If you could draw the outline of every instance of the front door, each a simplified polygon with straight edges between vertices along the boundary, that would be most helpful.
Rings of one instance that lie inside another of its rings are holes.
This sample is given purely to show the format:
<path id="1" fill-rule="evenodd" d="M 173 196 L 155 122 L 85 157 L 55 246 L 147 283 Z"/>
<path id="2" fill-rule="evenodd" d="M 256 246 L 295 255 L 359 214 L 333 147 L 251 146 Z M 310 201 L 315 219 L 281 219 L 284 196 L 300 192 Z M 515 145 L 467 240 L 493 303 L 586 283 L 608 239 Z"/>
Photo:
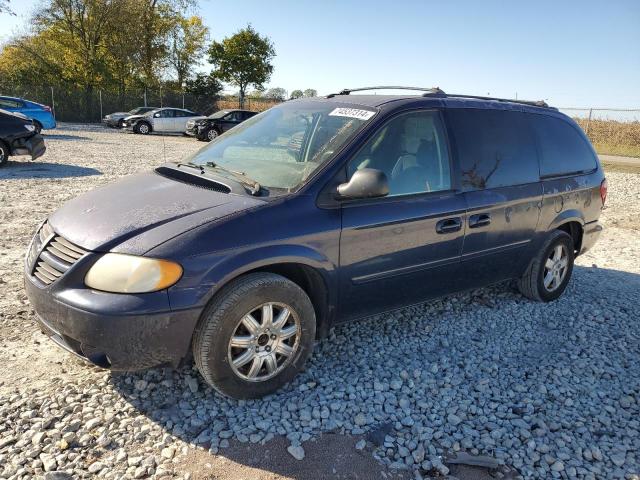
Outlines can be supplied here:
<path id="1" fill-rule="evenodd" d="M 363 167 L 379 169 L 385 173 L 389 181 L 390 193 L 384 198 L 369 200 L 355 200 L 344 203 L 342 207 L 342 229 L 340 245 L 340 318 L 358 317 L 413 303 L 454 290 L 466 221 L 466 206 L 464 196 L 452 188 L 450 161 L 442 120 L 439 111 L 429 110 L 404 113 L 394 117 L 377 131 L 348 165 L 348 175 Z"/>
<path id="2" fill-rule="evenodd" d="M 240 123 L 241 112 L 231 112 L 222 118 L 220 124 L 223 133 L 229 130 Z"/>
<path id="3" fill-rule="evenodd" d="M 174 125 L 173 125 L 175 113 L 174 109 L 166 109 L 154 114 L 160 117 L 154 117 L 154 130 L 160 132 L 168 132 L 173 131 Z"/>
<path id="4" fill-rule="evenodd" d="M 450 109 L 446 111 L 455 143 L 461 171 L 461 186 L 464 193 L 468 209 L 466 232 L 461 262 L 465 287 L 479 286 L 520 275 L 530 259 L 530 252 L 539 217 L 542 193 L 535 140 L 523 113 L 505 110 L 461 109 Z"/>

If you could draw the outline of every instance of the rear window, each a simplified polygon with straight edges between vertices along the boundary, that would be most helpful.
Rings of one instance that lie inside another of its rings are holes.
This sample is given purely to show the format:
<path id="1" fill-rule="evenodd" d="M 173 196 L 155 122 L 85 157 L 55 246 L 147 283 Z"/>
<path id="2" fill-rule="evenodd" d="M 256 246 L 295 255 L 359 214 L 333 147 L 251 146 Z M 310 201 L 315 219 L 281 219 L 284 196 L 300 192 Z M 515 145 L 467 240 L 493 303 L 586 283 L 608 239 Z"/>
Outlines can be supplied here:
<path id="1" fill-rule="evenodd" d="M 549 176 L 564 175 L 592 171 L 597 165 L 595 156 L 584 138 L 573 125 L 561 119 L 549 116 L 530 114 L 529 118 L 537 137 L 540 148 L 541 162 L 541 176 Z"/>
<path id="2" fill-rule="evenodd" d="M 510 111 L 473 109 L 451 109 L 446 111 L 452 127 L 461 169 L 461 181 L 463 190 L 468 191 L 531 183 L 539 181 L 539 167 L 533 134 L 527 124 L 523 113 Z"/>

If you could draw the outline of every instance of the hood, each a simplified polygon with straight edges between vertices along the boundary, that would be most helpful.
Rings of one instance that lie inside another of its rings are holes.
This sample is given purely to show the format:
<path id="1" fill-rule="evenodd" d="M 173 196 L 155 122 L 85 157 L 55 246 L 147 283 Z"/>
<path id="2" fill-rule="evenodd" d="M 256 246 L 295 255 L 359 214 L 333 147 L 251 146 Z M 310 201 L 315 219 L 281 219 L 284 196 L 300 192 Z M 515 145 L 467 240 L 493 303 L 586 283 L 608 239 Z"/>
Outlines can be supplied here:
<path id="1" fill-rule="evenodd" d="M 266 201 L 242 195 L 221 193 L 164 177 L 154 172 L 128 176 L 119 181 L 91 191 L 68 202 L 50 216 L 49 222 L 57 234 L 85 249 L 96 251 L 110 251 L 141 255 L 160 244 L 191 229 L 253 207 L 264 205 Z"/>
<path id="2" fill-rule="evenodd" d="M 146 114 L 141 114 L 137 115 L 129 115 L 124 118 L 128 121 L 137 120 L 146 116 L 148 115 Z"/>
<path id="3" fill-rule="evenodd" d="M 31 120 L 25 115 L 19 112 L 13 112 L 2 109 L 0 109 L 0 114 L 7 116 L 16 118 L 25 121 L 25 123 L 31 123 Z"/>

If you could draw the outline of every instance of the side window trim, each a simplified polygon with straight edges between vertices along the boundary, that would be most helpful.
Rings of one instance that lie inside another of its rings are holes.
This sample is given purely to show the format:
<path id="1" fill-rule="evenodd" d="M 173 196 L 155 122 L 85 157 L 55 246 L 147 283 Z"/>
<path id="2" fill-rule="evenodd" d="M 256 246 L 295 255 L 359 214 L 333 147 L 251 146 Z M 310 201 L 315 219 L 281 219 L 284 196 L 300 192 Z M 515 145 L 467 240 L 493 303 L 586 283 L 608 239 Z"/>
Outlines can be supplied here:
<path id="1" fill-rule="evenodd" d="M 436 113 L 440 121 L 441 131 L 447 151 L 447 157 L 449 169 L 449 189 L 430 191 L 417 192 L 404 194 L 390 195 L 383 197 L 367 199 L 345 199 L 339 201 L 346 206 L 349 205 L 366 203 L 369 204 L 380 202 L 400 201 L 407 198 L 422 196 L 433 196 L 450 194 L 453 192 L 458 192 L 457 183 L 454 173 L 456 172 L 451 147 L 451 142 L 448 130 L 449 126 L 444 117 L 442 108 L 427 107 L 429 108 L 414 108 L 400 111 L 395 113 L 386 120 L 362 140 L 362 143 L 359 149 L 345 161 L 342 170 L 344 177 L 348 182 L 349 176 L 349 164 L 361 153 L 362 149 L 393 121 L 400 116 L 407 115 L 414 113 L 427 113 L 432 112 Z"/>

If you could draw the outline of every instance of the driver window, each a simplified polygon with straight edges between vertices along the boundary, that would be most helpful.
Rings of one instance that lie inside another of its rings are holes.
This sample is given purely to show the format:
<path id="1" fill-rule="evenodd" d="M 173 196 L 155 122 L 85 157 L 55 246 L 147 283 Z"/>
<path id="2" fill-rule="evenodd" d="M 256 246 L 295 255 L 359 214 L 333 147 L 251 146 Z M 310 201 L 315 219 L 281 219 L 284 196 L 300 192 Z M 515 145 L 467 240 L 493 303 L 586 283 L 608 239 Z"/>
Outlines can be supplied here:
<path id="1" fill-rule="evenodd" d="M 402 195 L 447 190 L 451 188 L 449 156 L 446 144 L 443 126 L 438 111 L 422 111 L 402 114 L 389 121 L 368 141 L 348 166 L 349 179 L 359 168 L 372 168 L 380 170 L 386 174 L 389 182 L 389 196 Z"/>

